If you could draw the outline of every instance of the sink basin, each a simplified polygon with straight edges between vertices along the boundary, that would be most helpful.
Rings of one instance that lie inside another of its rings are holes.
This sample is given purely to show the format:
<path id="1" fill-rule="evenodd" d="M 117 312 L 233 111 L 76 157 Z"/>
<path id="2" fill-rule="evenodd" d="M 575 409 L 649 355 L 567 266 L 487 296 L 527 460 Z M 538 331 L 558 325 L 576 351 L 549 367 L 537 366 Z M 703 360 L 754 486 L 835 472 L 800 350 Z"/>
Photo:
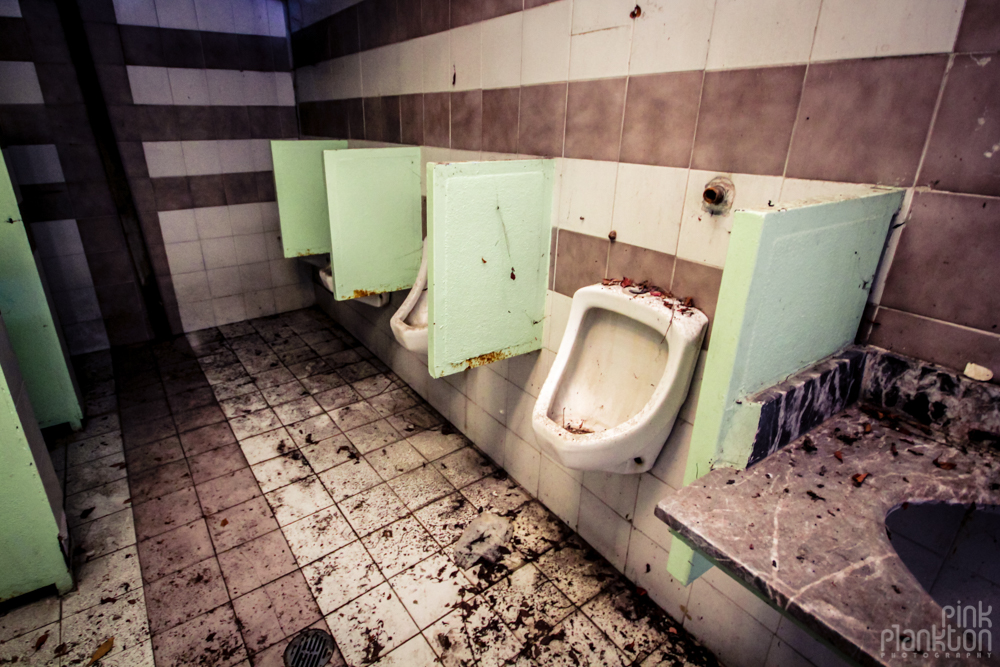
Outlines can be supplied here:
<path id="1" fill-rule="evenodd" d="M 1000 613 L 1000 507 L 939 503 L 904 503 L 888 513 L 885 522 L 890 541 L 902 561 L 926 591 L 941 606 L 982 602 L 985 609 L 990 604 Z"/>

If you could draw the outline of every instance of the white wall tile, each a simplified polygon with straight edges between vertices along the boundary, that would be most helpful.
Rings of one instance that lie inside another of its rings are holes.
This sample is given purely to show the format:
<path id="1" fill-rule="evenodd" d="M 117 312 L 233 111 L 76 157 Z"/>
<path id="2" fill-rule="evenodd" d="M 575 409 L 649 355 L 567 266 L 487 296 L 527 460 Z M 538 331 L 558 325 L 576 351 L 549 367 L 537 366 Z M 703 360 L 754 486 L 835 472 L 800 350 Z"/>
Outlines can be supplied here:
<path id="1" fill-rule="evenodd" d="M 201 271 L 205 269 L 200 242 L 187 242 L 166 244 L 165 248 L 168 259 L 168 264 L 172 275 Z"/>
<path id="2" fill-rule="evenodd" d="M 298 261 L 292 258 L 287 259 L 274 259 L 269 261 L 272 277 L 272 284 L 276 287 L 291 285 L 300 281 L 300 270 Z"/>
<path id="3" fill-rule="evenodd" d="M 673 0 L 667 3 L 648 4 L 642 7 L 642 14 L 635 20 L 631 47 L 630 74 L 642 74 L 703 69 L 707 60 L 715 4 L 714 0 Z"/>
<path id="4" fill-rule="evenodd" d="M 198 302 L 180 302 L 178 306 L 183 328 L 185 332 L 195 331 L 211 327 L 216 326 L 213 304 L 210 300 Z"/>
<path id="5" fill-rule="evenodd" d="M 42 258 L 79 254 L 85 253 L 77 223 L 75 219 L 60 220 L 30 223 L 30 228 L 38 248 L 39 254 Z"/>
<path id="6" fill-rule="evenodd" d="M 280 229 L 280 223 L 279 212 L 277 202 L 260 202 L 259 209 L 261 214 L 263 227 L 264 231 L 276 231 Z"/>
<path id="7" fill-rule="evenodd" d="M 776 636 L 786 642 L 798 653 L 805 657 L 810 662 L 818 667 L 843 667 L 850 664 L 842 659 L 828 647 L 813 637 L 794 622 L 788 618 L 784 617 L 780 620 Z"/>
<path id="8" fill-rule="evenodd" d="M 41 259 L 49 285 L 53 292 L 72 290 L 94 286 L 85 254 L 73 254 L 45 257 Z"/>
<path id="9" fill-rule="evenodd" d="M 527 85 L 567 80 L 569 69 L 571 6 L 570 0 L 561 0 L 523 12 L 521 67 L 521 84 Z"/>
<path id="10" fill-rule="evenodd" d="M 265 240 L 265 245 L 267 252 L 268 260 L 278 260 L 284 258 L 284 254 L 281 238 L 280 231 L 270 230 L 264 232 Z"/>
<path id="11" fill-rule="evenodd" d="M 725 69 L 808 62 L 821 0 L 760 0 L 752 3 L 739 0 L 717 0 L 707 64 L 708 69 Z"/>
<path id="12" fill-rule="evenodd" d="M 707 357 L 707 350 L 702 350 L 699 354 L 699 358 L 692 378 L 687 397 L 678 415 L 678 419 L 688 422 L 690 424 L 694 424 L 704 373 L 705 365 Z"/>
<path id="13" fill-rule="evenodd" d="M 66 182 L 55 144 L 38 144 L 40 145 L 10 146 L 5 149 L 9 159 L 15 180 L 20 185 L 55 183 Z"/>
<path id="14" fill-rule="evenodd" d="M 619 163 L 615 192 L 612 228 L 616 231 L 618 241 L 670 254 L 676 253 L 687 180 L 687 169 L 625 163 Z"/>
<path id="15" fill-rule="evenodd" d="M 644 533 L 646 537 L 654 541 L 664 550 L 669 550 L 672 544 L 672 536 L 666 524 L 654 515 L 656 505 L 670 493 L 671 489 L 649 473 L 639 475 L 638 491 L 633 525 Z"/>
<path id="16" fill-rule="evenodd" d="M 520 387 L 527 393 L 533 397 L 537 396 L 555 358 L 555 354 L 550 349 L 545 349 L 518 356 L 509 360 L 508 369 L 508 376 L 511 382 Z"/>
<path id="17" fill-rule="evenodd" d="M 158 26 L 158 21 L 156 13 L 156 8 L 153 0 L 113 0 L 114 9 L 117 23 L 125 25 L 139 25 L 153 27 Z"/>
<path id="18" fill-rule="evenodd" d="M 174 289 L 178 302 L 183 303 L 201 301 L 211 298 L 211 294 L 208 279 L 207 272 L 203 271 L 175 275 L 172 279 Z"/>
<path id="19" fill-rule="evenodd" d="M 205 239 L 200 242 L 204 260 L 205 268 L 209 270 L 219 268 L 232 267 L 237 265 L 236 251 L 232 237 L 223 237 L 221 238 Z"/>
<path id="20" fill-rule="evenodd" d="M 186 175 L 186 167 L 181 142 L 142 142 L 149 175 L 152 178 L 180 176 Z"/>
<path id="21" fill-rule="evenodd" d="M 683 619 L 690 593 L 690 587 L 686 587 L 671 576 L 667 570 L 668 551 L 651 540 L 639 530 L 633 528 L 631 535 L 625 571 L 626 577 L 645 590 L 652 600 L 676 619 Z"/>
<path id="22" fill-rule="evenodd" d="M 243 291 L 241 281 L 239 268 L 232 265 L 232 267 L 213 269 L 207 271 L 207 280 L 212 298 L 220 298 L 239 294 Z"/>
<path id="23" fill-rule="evenodd" d="M 247 70 L 243 72 L 244 82 L 244 96 L 246 104 L 252 106 L 274 106 L 278 104 L 277 89 L 275 77 L 272 72 L 259 72 Z"/>
<path id="24" fill-rule="evenodd" d="M 465 395 L 474 403 L 484 410 L 494 419 L 502 424 L 506 424 L 506 399 L 507 381 L 486 366 L 465 370 L 466 382 Z"/>
<path id="25" fill-rule="evenodd" d="M 734 210 L 767 206 L 769 201 L 774 202 L 779 199 L 782 177 L 739 174 L 729 175 L 735 186 L 733 210 L 725 215 L 711 215 L 702 209 L 702 195 L 706 184 L 718 174 L 713 172 L 690 170 L 677 252 L 678 257 L 720 268 L 724 266 L 732 227 Z"/>
<path id="26" fill-rule="evenodd" d="M 450 47 L 451 32 L 447 31 L 420 38 L 423 61 L 423 78 L 424 92 L 438 92 L 451 90 L 452 73 Z"/>
<path id="27" fill-rule="evenodd" d="M 222 173 L 242 173 L 254 171 L 254 163 L 250 140 L 221 140 L 217 142 L 221 161 Z"/>
<path id="28" fill-rule="evenodd" d="M 650 473 L 662 482 L 677 490 L 683 487 L 683 482 L 686 465 L 687 455 L 690 445 L 693 425 L 678 418 L 671 432 L 653 467 L 651 468 Z"/>
<path id="29" fill-rule="evenodd" d="M 30 62 L 8 61 L 0 61 L 0 104 L 43 104 L 44 102 L 34 63 Z"/>
<path id="30" fill-rule="evenodd" d="M 625 520 L 631 520 L 634 514 L 639 484 L 639 475 L 620 475 L 598 471 L 585 471 L 583 478 L 584 488 L 588 490 Z"/>
<path id="31" fill-rule="evenodd" d="M 482 30 L 480 22 L 451 30 L 451 61 L 456 81 L 450 90 L 473 90 L 482 88 Z"/>
<path id="32" fill-rule="evenodd" d="M 714 588 L 743 610 L 752 616 L 770 632 L 776 632 L 781 618 L 781 614 L 755 594 L 720 568 L 714 567 L 702 575 L 703 580 Z"/>
<path id="33" fill-rule="evenodd" d="M 204 207 L 193 209 L 194 217 L 198 234 L 198 238 L 202 240 L 229 237 L 233 234 L 228 206 L 216 206 L 214 207 Z"/>
<path id="34" fill-rule="evenodd" d="M 233 237 L 235 246 L 237 262 L 242 265 L 268 261 L 263 232 L 256 234 L 247 234 Z"/>
<path id="35" fill-rule="evenodd" d="M 264 139 L 257 139 L 253 140 L 249 140 L 251 155 L 251 162 L 253 171 L 269 171 L 273 170 L 273 165 L 270 140 Z"/>
<path id="36" fill-rule="evenodd" d="M 256 203 L 247 203 L 249 204 L 233 205 L 228 207 L 229 211 L 229 216 L 233 235 L 254 234 L 262 234 L 264 231 L 260 204 Z"/>
<path id="37" fill-rule="evenodd" d="M 322 99 L 347 99 L 362 96 L 361 73 L 361 62 L 360 53 L 329 60 L 329 68 L 326 74 L 318 80 L 317 87 Z"/>
<path id="38" fill-rule="evenodd" d="M 129 64 L 127 71 L 131 91 L 134 103 L 138 105 L 173 105 L 173 100 L 167 68 L 159 67 L 133 66 Z"/>
<path id="39" fill-rule="evenodd" d="M 581 537 L 585 540 L 607 559 L 619 571 L 624 570 L 632 526 L 630 522 L 625 520 L 584 487 L 581 493 L 578 531 Z"/>
<path id="40" fill-rule="evenodd" d="M 710 585 L 701 577 L 692 584 L 688 608 L 690 616 L 684 624 L 700 641 L 717 655 L 722 663 L 735 667 L 760 667 L 764 664 L 773 634 L 757 621 Z"/>
<path id="41" fill-rule="evenodd" d="M 286 21 L 284 3 L 280 0 L 264 0 L 267 12 L 269 35 L 273 37 L 288 37 L 289 33 Z"/>
<path id="42" fill-rule="evenodd" d="M 764 667 L 814 667 L 814 665 L 798 653 L 788 644 L 775 635 L 772 640 Z"/>
<path id="43" fill-rule="evenodd" d="M 232 0 L 235 20 L 235 29 L 237 33 L 244 34 L 267 35 L 269 31 L 267 8 L 260 0 Z"/>
<path id="44" fill-rule="evenodd" d="M 99 304 L 94 287 L 86 287 L 68 291 L 53 292 L 52 296 L 59 318 L 59 324 L 63 326 L 95 320 L 103 322 Z"/>
<path id="45" fill-rule="evenodd" d="M 242 265 L 239 267 L 242 290 L 247 293 L 265 290 L 272 288 L 272 282 L 269 264 L 266 260 L 258 263 Z"/>
<path id="46" fill-rule="evenodd" d="M 601 78 L 622 77 L 628 74 L 631 43 L 632 26 L 625 26 L 572 35 L 569 74 L 569 80 L 597 79 Z"/>
<path id="47" fill-rule="evenodd" d="M 221 326 L 225 324 L 242 321 L 246 319 L 246 311 L 242 294 L 216 299 L 211 301 L 217 325 Z"/>
<path id="48" fill-rule="evenodd" d="M 521 75 L 522 12 L 511 14 L 481 22 L 482 38 L 482 84 L 484 89 L 514 87 L 520 85 Z"/>
<path id="49" fill-rule="evenodd" d="M 168 28 L 192 30 L 199 30 L 198 19 L 193 0 L 155 0 L 159 28 Z"/>
<path id="50" fill-rule="evenodd" d="M 915 54 L 950 52 L 957 36 L 965 0 L 824 0 L 820 14 L 811 59 L 815 61 L 855 58 L 865 58 Z"/>
<path id="51" fill-rule="evenodd" d="M 235 32 L 235 24 L 232 6 L 230 0 L 194 0 L 195 7 L 199 30 L 203 31 L 231 33 Z"/>
<path id="52" fill-rule="evenodd" d="M 540 466 L 539 489 L 538 498 L 543 503 L 564 522 L 573 529 L 577 529 L 579 521 L 582 484 L 546 456 L 542 456 Z"/>
<path id="53" fill-rule="evenodd" d="M 781 190 L 780 201 L 784 204 L 820 197 L 855 197 L 870 194 L 875 186 L 862 184 L 810 180 L 789 178 L 786 177 L 783 181 Z"/>
<path id="54" fill-rule="evenodd" d="M 237 70 L 216 70 L 205 70 L 207 81 L 209 100 L 210 105 L 229 106 L 241 106 L 245 105 L 243 78 L 242 72 Z"/>
<path id="55" fill-rule="evenodd" d="M 506 430 L 506 436 L 504 454 L 504 469 L 533 496 L 537 497 L 538 493 L 540 466 L 540 452 L 509 430 Z"/>
<path id="56" fill-rule="evenodd" d="M 262 290 L 244 293 L 244 299 L 247 317 L 253 318 L 269 316 L 278 312 L 274 295 L 274 290 L 270 289 Z"/>
<path id="57" fill-rule="evenodd" d="M 187 141 L 180 142 L 187 175 L 206 175 L 223 173 L 218 146 L 215 141 L 207 140 Z"/>
<path id="58" fill-rule="evenodd" d="M 199 240 L 194 209 L 183 209 L 179 210 L 158 212 L 158 216 L 164 244 L 171 244 Z"/>
<path id="59" fill-rule="evenodd" d="M 558 227 L 596 236 L 606 237 L 612 229 L 612 220 L 618 163 L 613 162 L 573 159 L 566 158 L 561 160 L 562 165 L 559 190 Z"/>
<path id="60" fill-rule="evenodd" d="M 393 61 L 398 51 L 392 45 L 371 49 L 361 52 L 361 75 L 363 96 L 368 97 L 391 94 L 393 86 L 389 83 L 390 78 L 394 81 L 398 79 L 398 63 Z"/>
<path id="61" fill-rule="evenodd" d="M 400 94 L 411 94 L 420 93 L 424 91 L 423 73 L 424 69 L 423 58 L 423 49 L 424 41 L 420 39 L 411 39 L 397 44 L 398 50 L 399 69 L 398 84 Z"/>
<path id="62" fill-rule="evenodd" d="M 274 75 L 276 85 L 277 99 L 277 105 L 282 106 L 295 106 L 295 94 L 292 76 L 290 72 L 275 72 Z"/>
<path id="63" fill-rule="evenodd" d="M 537 399 L 512 383 L 508 381 L 507 394 L 507 406 L 506 410 L 507 422 L 507 428 L 533 448 L 538 449 L 539 445 L 532 426 L 532 412 Z"/>
<path id="64" fill-rule="evenodd" d="M 572 298 L 550 290 L 546 293 L 549 304 L 546 318 L 544 335 L 545 339 L 545 347 L 553 353 L 557 353 L 563 339 L 568 322 L 572 303 Z M 545 378 L 541 378 L 543 383 Z"/>
<path id="65" fill-rule="evenodd" d="M 506 429 L 481 408 L 470 400 L 466 402 L 466 435 L 485 453 L 496 463 L 502 467 L 504 463 L 504 454 Z"/>
<path id="66" fill-rule="evenodd" d="M 618 27 L 629 27 L 633 21 L 630 15 L 635 5 L 632 0 L 574 0 L 572 12 L 572 35 L 603 30 Z"/>

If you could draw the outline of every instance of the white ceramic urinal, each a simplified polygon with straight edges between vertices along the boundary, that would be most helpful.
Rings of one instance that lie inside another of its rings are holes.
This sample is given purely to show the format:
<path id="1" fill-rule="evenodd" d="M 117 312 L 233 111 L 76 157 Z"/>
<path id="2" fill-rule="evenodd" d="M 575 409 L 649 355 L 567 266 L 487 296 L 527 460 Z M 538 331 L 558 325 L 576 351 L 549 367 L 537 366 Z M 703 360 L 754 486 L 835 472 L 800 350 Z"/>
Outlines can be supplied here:
<path id="1" fill-rule="evenodd" d="M 390 293 L 382 293 L 356 298 L 352 300 L 377 308 L 381 308 L 389 304 L 390 299 Z M 320 270 L 319 275 L 324 288 L 334 294 L 334 287 L 331 264 Z"/>
<path id="2" fill-rule="evenodd" d="M 532 414 L 532 427 L 543 448 L 569 469 L 598 470 L 621 474 L 644 472 L 652 467 L 668 437 L 687 394 L 709 319 L 701 312 L 672 299 L 649 294 L 639 295 L 619 286 L 594 285 L 582 288 L 574 294 L 568 324 L 553 366 L 544 383 Z"/>
<path id="3" fill-rule="evenodd" d="M 396 339 L 405 349 L 421 354 L 426 355 L 428 351 L 428 302 L 427 279 L 427 252 L 428 245 L 425 239 L 423 247 L 421 264 L 419 270 L 417 279 L 403 303 L 390 320 L 390 325 Z"/>

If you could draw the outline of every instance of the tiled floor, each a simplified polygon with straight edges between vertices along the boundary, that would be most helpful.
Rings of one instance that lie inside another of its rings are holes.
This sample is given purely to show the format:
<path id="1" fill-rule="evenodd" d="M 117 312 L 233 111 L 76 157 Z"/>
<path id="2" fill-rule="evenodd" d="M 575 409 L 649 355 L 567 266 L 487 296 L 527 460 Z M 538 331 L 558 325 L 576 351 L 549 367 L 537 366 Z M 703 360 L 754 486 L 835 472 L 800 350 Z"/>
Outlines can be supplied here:
<path id="1" fill-rule="evenodd" d="M 372 355 L 318 310 L 308 310 L 202 331 L 168 343 L 99 353 L 78 360 L 90 416 L 84 429 L 55 450 L 56 467 L 65 473 L 68 513 L 75 540 L 79 590 L 60 599 L 49 598 L 0 616 L 0 665 L 86 665 L 100 645 L 113 636 L 114 646 L 100 666 L 280 666 L 289 637 L 309 626 L 330 630 L 341 651 L 332 664 L 419 667 L 423 665 L 716 665 L 715 659 L 577 536 L 486 459 Z M 482 510 L 509 516 L 515 528 L 509 551 L 497 565 L 479 564 L 464 573 L 454 564 L 450 552 L 464 528 Z"/>

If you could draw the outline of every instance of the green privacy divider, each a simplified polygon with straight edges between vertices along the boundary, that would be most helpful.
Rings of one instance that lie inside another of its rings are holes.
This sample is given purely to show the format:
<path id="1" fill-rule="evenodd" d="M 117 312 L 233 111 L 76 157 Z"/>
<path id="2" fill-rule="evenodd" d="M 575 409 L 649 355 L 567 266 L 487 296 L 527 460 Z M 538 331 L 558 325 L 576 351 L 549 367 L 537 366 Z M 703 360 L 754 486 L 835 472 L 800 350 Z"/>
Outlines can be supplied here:
<path id="1" fill-rule="evenodd" d="M 333 271 L 335 299 L 344 300 L 410 288 L 416 280 L 421 261 L 422 243 L 422 224 L 420 174 L 420 147 L 400 148 L 354 149 L 348 151 L 325 151 L 324 157 L 328 213 L 328 227 L 332 243 L 331 260 Z"/>
<path id="2" fill-rule="evenodd" d="M 67 359 L 67 355 L 49 305 L 5 165 L 0 158 L 0 310 L 5 320 L 12 347 L 17 357 L 37 420 L 42 428 L 65 423 L 78 428 L 84 415 Z"/>
<path id="3" fill-rule="evenodd" d="M 285 258 L 329 253 L 331 249 L 330 232 L 323 163 L 323 151 L 346 149 L 349 143 L 344 140 L 293 140 L 289 141 L 271 141 L 271 148 L 283 247 Z"/>
<path id="4" fill-rule="evenodd" d="M 686 466 L 684 484 L 689 484 L 717 467 L 746 468 L 760 416 L 760 404 L 741 400 L 826 357 L 854 341 L 893 214 L 899 209 L 904 193 L 894 189 L 847 200 L 809 202 L 761 211 L 738 211 L 735 216 Z M 675 540 L 668 561 L 668 571 L 685 585 L 705 571 L 707 561 L 684 544 Z"/>
<path id="5" fill-rule="evenodd" d="M 527 160 L 473 163 L 427 164 L 429 323 L 429 373 L 436 378 L 542 348 L 545 294 L 547 289 L 553 200 L 554 160 Z"/>

